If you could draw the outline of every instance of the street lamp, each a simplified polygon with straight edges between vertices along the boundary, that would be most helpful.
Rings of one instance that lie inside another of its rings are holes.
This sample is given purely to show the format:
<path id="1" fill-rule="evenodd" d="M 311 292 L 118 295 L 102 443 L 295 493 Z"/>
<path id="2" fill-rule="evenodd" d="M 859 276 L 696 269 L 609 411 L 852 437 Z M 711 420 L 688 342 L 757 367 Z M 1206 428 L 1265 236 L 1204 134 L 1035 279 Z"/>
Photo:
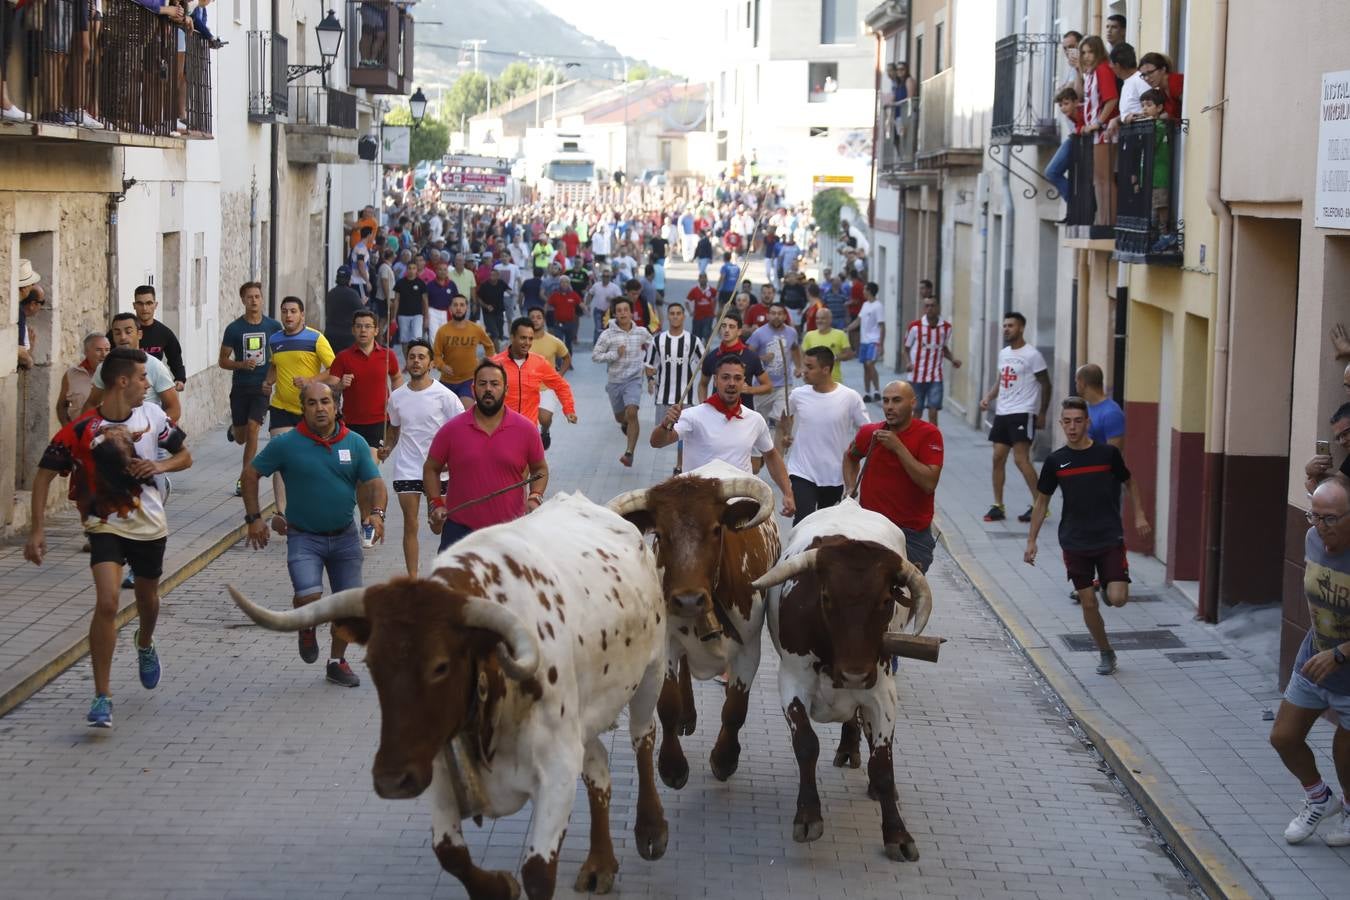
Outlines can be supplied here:
<path id="1" fill-rule="evenodd" d="M 421 123 L 425 115 L 427 104 L 427 100 L 419 86 L 409 98 L 409 107 L 414 129 L 422 124 Z"/>
<path id="2" fill-rule="evenodd" d="M 309 72 L 319 72 L 326 86 L 326 74 L 335 62 L 341 42 L 345 30 L 337 18 L 334 10 L 329 10 L 327 16 L 315 28 L 322 63 L 315 65 L 287 65 L 287 81 L 291 83 Z"/>

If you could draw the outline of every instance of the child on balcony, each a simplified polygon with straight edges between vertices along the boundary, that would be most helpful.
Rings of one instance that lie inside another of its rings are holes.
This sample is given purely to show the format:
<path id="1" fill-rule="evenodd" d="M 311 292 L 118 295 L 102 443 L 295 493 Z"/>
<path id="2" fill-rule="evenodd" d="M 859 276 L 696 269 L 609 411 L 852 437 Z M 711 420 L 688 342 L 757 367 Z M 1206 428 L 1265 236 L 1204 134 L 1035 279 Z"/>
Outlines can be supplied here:
<path id="1" fill-rule="evenodd" d="M 1071 149 L 1071 139 L 1065 139 L 1044 171 L 1044 175 L 1053 185 L 1066 204 L 1066 210 L 1072 206 L 1072 194 L 1071 183 L 1068 175 L 1072 158 Z M 1081 99 L 1076 89 L 1072 86 L 1065 86 L 1055 95 L 1055 100 L 1061 113 L 1071 124 L 1075 135 L 1081 133 L 1084 122 L 1081 106 Z"/>
<path id="2" fill-rule="evenodd" d="M 1155 121 L 1155 130 L 1152 179 L 1152 206 L 1154 226 L 1160 236 L 1151 249 L 1155 254 L 1176 250 L 1177 236 L 1171 229 L 1169 199 L 1172 162 L 1172 149 L 1171 145 L 1172 129 L 1166 109 L 1167 97 L 1161 90 L 1151 89 L 1141 95 L 1142 118 Z"/>

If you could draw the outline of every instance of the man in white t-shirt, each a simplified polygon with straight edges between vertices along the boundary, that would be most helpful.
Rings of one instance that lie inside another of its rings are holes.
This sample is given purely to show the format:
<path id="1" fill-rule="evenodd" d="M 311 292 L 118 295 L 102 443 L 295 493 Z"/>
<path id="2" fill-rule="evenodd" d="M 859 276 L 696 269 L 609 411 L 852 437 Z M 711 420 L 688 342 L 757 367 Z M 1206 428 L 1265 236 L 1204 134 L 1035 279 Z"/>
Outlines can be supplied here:
<path id="1" fill-rule="evenodd" d="M 431 345 L 420 337 L 405 344 L 406 367 L 410 382 L 392 391 L 387 404 L 389 427 L 384 443 L 377 452 L 380 462 L 393 457 L 392 487 L 398 498 L 404 523 L 403 549 L 408 577 L 417 577 L 419 560 L 418 541 L 418 516 L 420 499 L 424 491 L 422 473 L 431 443 L 441 426 L 463 411 L 459 398 L 432 375 L 434 353 Z"/>
<path id="2" fill-rule="evenodd" d="M 651 433 L 648 443 L 656 449 L 684 440 L 686 469 L 695 469 L 715 459 L 719 459 L 747 473 L 752 474 L 751 457 L 760 455 L 783 496 L 782 516 L 793 517 L 796 511 L 791 482 L 781 454 L 774 448 L 773 439 L 766 421 L 755 411 L 742 406 L 741 394 L 745 384 L 746 364 L 737 354 L 728 354 L 720 359 L 714 372 L 715 390 L 706 401 L 685 409 L 678 403 L 670 406 L 664 419 Z"/>
<path id="3" fill-rule="evenodd" d="M 825 346 L 815 346 L 805 351 L 803 363 L 804 385 L 794 389 L 789 396 L 787 417 L 783 420 L 784 442 L 788 448 L 788 470 L 796 508 L 794 525 L 818 509 L 835 505 L 842 499 L 844 482 L 842 460 L 858 429 L 870 421 L 863 401 L 858 392 L 833 380 L 834 352 Z"/>
<path id="4" fill-rule="evenodd" d="M 876 363 L 884 358 L 885 324 L 884 306 L 879 299 L 879 286 L 874 282 L 869 282 L 864 286 L 865 299 L 858 316 L 848 327 L 848 332 L 857 331 L 859 335 L 858 359 L 864 364 L 864 401 L 880 402 L 882 393 Z"/>
<path id="5" fill-rule="evenodd" d="M 444 221 L 438 212 L 433 212 L 427 221 L 427 229 L 429 241 L 433 243 L 442 239 L 444 231 Z"/>
<path id="6" fill-rule="evenodd" d="M 1044 427 L 1051 394 L 1051 385 L 1045 360 L 1039 351 L 1024 340 L 1025 317 L 1017 312 L 1010 312 L 1003 318 L 1002 329 L 1006 345 L 999 352 L 995 383 L 981 400 L 980 408 L 987 411 L 997 398 L 994 421 L 989 437 L 994 446 L 992 478 L 994 502 L 984 517 L 986 523 L 1006 519 L 1003 497 L 1006 460 L 1011 449 L 1016 466 L 1025 478 L 1031 497 L 1037 496 L 1037 475 L 1028 455 L 1037 429 Z M 1017 518 L 1023 523 L 1031 520 L 1031 507 Z"/>

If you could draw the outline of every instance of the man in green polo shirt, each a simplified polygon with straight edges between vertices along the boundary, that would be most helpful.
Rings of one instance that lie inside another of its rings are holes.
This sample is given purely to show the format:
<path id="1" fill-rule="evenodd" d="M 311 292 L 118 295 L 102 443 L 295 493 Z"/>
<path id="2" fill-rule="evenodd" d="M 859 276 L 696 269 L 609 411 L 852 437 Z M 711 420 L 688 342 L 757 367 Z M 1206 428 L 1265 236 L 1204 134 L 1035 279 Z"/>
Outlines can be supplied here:
<path id="1" fill-rule="evenodd" d="M 362 522 L 373 529 L 375 542 L 383 542 L 387 490 L 365 440 L 339 421 L 332 388 L 314 380 L 303 387 L 300 396 L 303 418 L 296 428 L 274 437 L 244 470 L 242 484 L 249 544 L 259 550 L 267 547 L 269 528 L 261 519 L 257 485 L 263 477 L 279 473 L 290 497 L 285 519 L 274 519 L 279 534 L 287 535 L 288 568 L 293 588 L 293 606 L 299 607 L 318 600 L 323 595 L 322 572 L 327 569 L 331 592 L 362 586 L 362 544 L 351 513 L 358 505 Z M 347 644 L 334 633 L 326 673 L 327 681 L 353 688 L 361 683 L 343 657 Z M 299 654 L 306 663 L 315 663 L 319 653 L 315 628 L 299 631 Z"/>

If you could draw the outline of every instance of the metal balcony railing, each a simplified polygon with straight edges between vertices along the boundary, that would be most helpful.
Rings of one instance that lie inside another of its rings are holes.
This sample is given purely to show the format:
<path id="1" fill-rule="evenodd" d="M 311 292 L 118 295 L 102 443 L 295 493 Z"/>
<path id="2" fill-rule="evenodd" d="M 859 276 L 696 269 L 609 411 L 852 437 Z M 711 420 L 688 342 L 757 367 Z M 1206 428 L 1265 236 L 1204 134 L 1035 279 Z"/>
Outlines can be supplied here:
<path id="1" fill-rule="evenodd" d="M 1055 34 L 1018 34 L 1006 36 L 995 44 L 994 95 L 991 116 L 990 140 L 994 144 L 1053 144 L 1059 141 L 1054 100 L 1055 88 L 1055 70 L 1061 39 Z"/>
<path id="2" fill-rule="evenodd" d="M 1116 243 L 1115 258 L 1123 262 L 1180 265 L 1182 260 L 1184 245 L 1178 214 L 1177 175 L 1179 171 L 1179 136 L 1184 129 L 1184 123 L 1168 119 L 1156 120 L 1136 120 L 1121 126 L 1118 146 Z"/>
<path id="3" fill-rule="evenodd" d="M 924 81 L 921 86 L 922 105 L 919 109 L 918 128 L 917 161 L 927 167 L 940 167 L 971 164 L 979 165 L 982 161 L 982 152 L 978 146 L 971 146 L 968 138 L 961 138 L 954 117 L 954 100 L 955 69 L 949 68 Z"/>
<path id="4" fill-rule="evenodd" d="M 104 0 L 99 27 L 87 28 L 87 0 L 45 0 L 25 6 L 22 13 L 0 18 L 0 43 L 17 51 L 9 69 L 8 87 L 12 99 L 32 121 L 149 135 L 210 136 L 212 128 L 211 91 L 211 46 L 188 19 L 178 20 L 159 14 L 132 0 Z"/>
<path id="5" fill-rule="evenodd" d="M 887 104 L 880 109 L 880 142 L 879 157 L 880 167 L 883 172 L 893 172 L 913 169 L 915 165 L 917 142 L 918 110 L 919 106 L 917 98 L 908 98 L 895 105 Z"/>
<path id="6" fill-rule="evenodd" d="M 271 122 L 286 115 L 289 109 L 287 86 L 288 43 L 286 38 L 277 33 L 264 31 L 249 31 L 248 36 L 248 118 L 254 122 Z"/>
<path id="7" fill-rule="evenodd" d="M 339 90 L 317 86 L 292 85 L 290 89 L 289 113 L 291 122 L 298 125 L 313 125 L 352 130 L 357 129 L 357 98 L 354 94 Z"/>

